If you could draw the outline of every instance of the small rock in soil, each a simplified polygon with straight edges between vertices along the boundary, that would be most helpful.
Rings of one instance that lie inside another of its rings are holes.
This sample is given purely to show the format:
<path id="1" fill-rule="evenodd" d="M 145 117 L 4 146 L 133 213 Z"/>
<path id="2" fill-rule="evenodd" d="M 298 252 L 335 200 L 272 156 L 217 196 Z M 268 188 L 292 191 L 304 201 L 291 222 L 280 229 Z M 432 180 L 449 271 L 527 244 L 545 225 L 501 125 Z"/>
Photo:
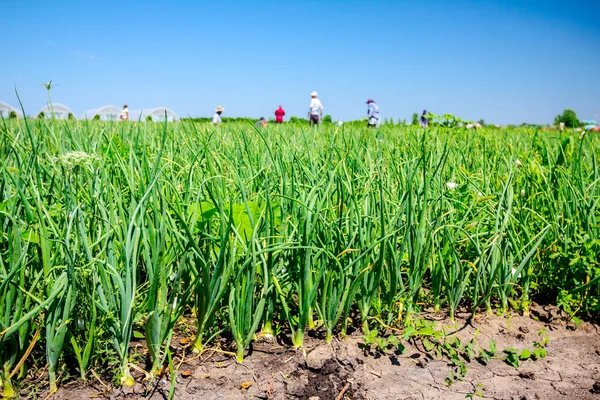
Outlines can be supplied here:
<path id="1" fill-rule="evenodd" d="M 533 372 L 529 371 L 524 371 L 519 373 L 519 376 L 524 379 L 529 379 L 531 380 L 535 379 L 535 375 Z"/>
<path id="2" fill-rule="evenodd" d="M 187 378 L 191 377 L 192 376 L 192 372 L 188 370 L 185 370 L 181 371 L 181 373 L 182 377 Z"/>
<path id="3" fill-rule="evenodd" d="M 429 362 L 429 359 L 427 358 L 422 358 L 418 360 L 416 364 L 419 368 L 425 368 Z"/>
<path id="4" fill-rule="evenodd" d="M 299 397 L 303 396 L 305 388 L 309 385 L 309 381 L 307 375 L 300 375 L 297 379 L 293 379 L 285 382 L 286 390 L 286 394 L 294 396 Z"/>
<path id="5" fill-rule="evenodd" d="M 551 314 L 538 305 L 537 305 L 530 307 L 530 314 L 536 317 L 542 322 L 549 322 L 551 318 Z"/>
<path id="6" fill-rule="evenodd" d="M 242 389 L 244 390 L 250 388 L 252 386 L 252 382 L 248 381 L 244 381 L 240 383 L 241 390 Z"/>
<path id="7" fill-rule="evenodd" d="M 340 368 L 339 364 L 335 361 L 333 359 L 329 359 L 324 362 L 321 373 L 324 374 L 331 374 L 339 372 Z"/>
<path id="8" fill-rule="evenodd" d="M 557 307 L 553 306 L 548 306 L 544 307 L 549 313 L 552 320 L 556 320 L 557 321 L 561 319 L 561 313 L 559 309 Z"/>
<path id="9" fill-rule="evenodd" d="M 318 346 L 306 355 L 306 364 L 309 369 L 315 370 L 319 370 L 323 368 L 323 366 L 327 360 L 331 360 L 334 356 L 333 350 L 331 346 L 327 344 L 323 344 Z"/>

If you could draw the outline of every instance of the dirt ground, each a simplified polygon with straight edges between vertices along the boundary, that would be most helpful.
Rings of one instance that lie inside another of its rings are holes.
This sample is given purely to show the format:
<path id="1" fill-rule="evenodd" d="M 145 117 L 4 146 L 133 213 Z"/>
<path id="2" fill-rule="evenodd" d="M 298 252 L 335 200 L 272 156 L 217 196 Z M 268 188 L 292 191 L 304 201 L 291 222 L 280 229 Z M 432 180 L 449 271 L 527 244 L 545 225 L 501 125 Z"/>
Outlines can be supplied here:
<path id="1" fill-rule="evenodd" d="M 455 336 L 465 342 L 471 339 L 478 329 L 477 342 L 486 348 L 491 338 L 495 341 L 500 352 L 505 348 L 532 348 L 534 342 L 540 340 L 539 331 L 545 330 L 544 336 L 548 336 L 547 355 L 544 359 L 522 361 L 517 369 L 498 359 L 493 359 L 485 366 L 474 360 L 467 364 L 467 373 L 464 380 L 457 381 L 448 387 L 445 381 L 451 369 L 447 360 L 427 353 L 421 345 L 407 345 L 404 353 L 390 351 L 383 353 L 366 349 L 359 334 L 327 346 L 322 339 L 306 338 L 304 351 L 276 343 L 256 343 L 243 364 L 239 364 L 230 356 L 212 351 L 205 352 L 204 356 L 182 363 L 177 376 L 176 399 L 296 399 L 322 400 L 361 399 L 540 399 L 600 399 L 600 336 L 598 326 L 584 322 L 578 325 L 560 320 L 554 308 L 534 306 L 531 316 L 491 317 L 479 317 L 469 322 L 464 314 L 454 324 L 447 320 L 436 321 L 437 326 L 445 325 L 447 334 Z M 70 400 L 95 398 L 114 399 L 166 399 L 170 385 L 166 376 L 150 388 L 139 383 L 129 390 L 106 388 L 96 379 L 86 384 L 75 381 L 62 386 L 53 398 L 59 400 Z M 421 316 L 436 320 L 435 313 Z M 140 382 L 143 375 L 139 374 L 135 377 Z"/>

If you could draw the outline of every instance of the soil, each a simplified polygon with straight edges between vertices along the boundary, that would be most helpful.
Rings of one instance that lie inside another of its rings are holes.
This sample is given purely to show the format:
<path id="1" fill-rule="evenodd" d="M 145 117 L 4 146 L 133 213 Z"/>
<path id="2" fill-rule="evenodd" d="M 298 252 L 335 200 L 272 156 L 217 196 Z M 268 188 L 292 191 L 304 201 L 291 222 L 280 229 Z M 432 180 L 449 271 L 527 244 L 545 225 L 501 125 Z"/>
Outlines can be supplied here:
<path id="1" fill-rule="evenodd" d="M 296 350 L 285 344 L 256 342 L 242 365 L 229 355 L 210 350 L 197 359 L 187 355 L 177 373 L 176 399 L 298 399 L 321 400 L 362 399 L 520 399 L 600 399 L 600 337 L 598 325 L 583 322 L 577 325 L 562 319 L 554 307 L 533 306 L 530 316 L 514 315 L 510 317 L 480 316 L 470 321 L 467 315 L 460 315 L 455 323 L 433 313 L 420 315 L 424 318 L 435 320 L 438 327 L 444 326 L 447 335 L 459 337 L 464 344 L 477 334 L 476 343 L 487 349 L 490 338 L 495 341 L 499 352 L 506 348 L 533 349 L 533 343 L 540 340 L 540 330 L 549 339 L 546 358 L 522 361 L 517 369 L 498 359 L 492 359 L 486 366 L 474 360 L 467 364 L 466 377 L 448 386 L 446 380 L 451 370 L 448 360 L 427 352 L 420 343 L 408 345 L 403 353 L 389 351 L 382 353 L 365 347 L 363 339 L 357 333 L 346 340 L 335 340 L 328 346 L 322 339 L 306 338 L 304 350 Z M 57 400 L 70 400 L 95 398 L 112 399 L 167 399 L 170 386 L 168 374 L 151 385 L 142 384 L 143 375 L 137 372 L 135 386 L 126 390 L 104 386 L 97 377 L 87 383 L 75 381 L 63 385 L 53 397 Z M 178 338 L 174 349 L 183 352 L 183 347 Z"/>

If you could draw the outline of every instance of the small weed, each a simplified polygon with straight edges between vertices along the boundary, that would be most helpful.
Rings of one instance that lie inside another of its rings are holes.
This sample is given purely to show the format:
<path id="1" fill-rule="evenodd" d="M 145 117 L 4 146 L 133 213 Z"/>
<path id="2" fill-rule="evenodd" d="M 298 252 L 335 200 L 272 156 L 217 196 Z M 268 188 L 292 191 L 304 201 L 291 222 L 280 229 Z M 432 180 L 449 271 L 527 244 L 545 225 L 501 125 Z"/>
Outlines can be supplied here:
<path id="1" fill-rule="evenodd" d="M 366 349 L 370 350 L 373 345 L 379 352 L 384 353 L 394 348 L 401 353 L 403 353 L 406 347 L 402 344 L 400 339 L 396 336 L 392 334 L 386 337 L 377 335 L 380 333 L 376 330 L 369 330 L 362 336 L 363 338 Z"/>
<path id="2" fill-rule="evenodd" d="M 483 398 L 483 392 L 481 392 L 485 389 L 483 384 L 479 383 L 474 387 L 474 391 L 475 392 L 466 394 L 465 398 L 469 399 L 482 398 Z"/>

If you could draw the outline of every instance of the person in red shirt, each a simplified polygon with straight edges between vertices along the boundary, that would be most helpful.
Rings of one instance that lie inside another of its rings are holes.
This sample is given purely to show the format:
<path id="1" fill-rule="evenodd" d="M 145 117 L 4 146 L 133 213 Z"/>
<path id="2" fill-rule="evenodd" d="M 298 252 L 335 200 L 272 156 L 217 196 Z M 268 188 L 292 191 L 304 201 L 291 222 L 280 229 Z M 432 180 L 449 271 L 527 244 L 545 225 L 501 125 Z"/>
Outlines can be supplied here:
<path id="1" fill-rule="evenodd" d="M 283 123 L 283 117 L 285 116 L 285 112 L 281 105 L 279 105 L 279 108 L 275 111 L 276 121 L 274 122 L 279 123 Z"/>

